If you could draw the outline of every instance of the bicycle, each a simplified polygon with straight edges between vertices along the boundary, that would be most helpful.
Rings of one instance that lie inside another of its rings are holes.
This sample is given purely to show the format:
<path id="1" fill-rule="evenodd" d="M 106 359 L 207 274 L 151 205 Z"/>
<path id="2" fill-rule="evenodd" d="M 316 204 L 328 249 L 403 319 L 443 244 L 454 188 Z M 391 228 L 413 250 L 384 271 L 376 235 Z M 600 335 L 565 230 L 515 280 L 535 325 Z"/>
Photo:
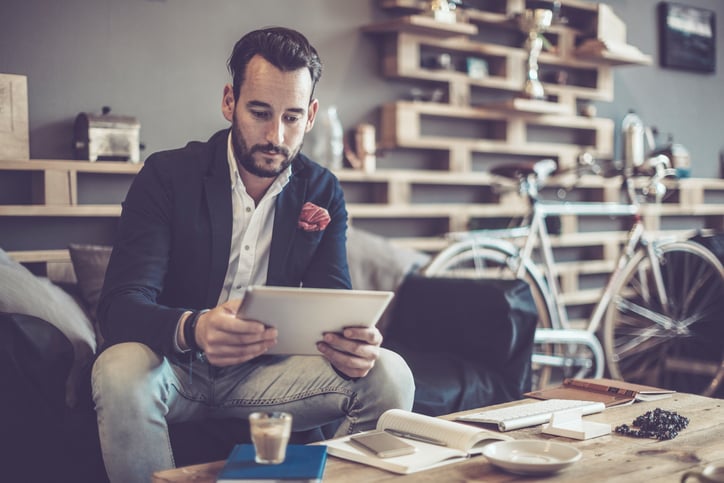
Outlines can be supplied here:
<path id="1" fill-rule="evenodd" d="M 655 386 L 708 395 L 714 395 L 724 378 L 724 319 L 724 268 L 714 254 L 702 245 L 687 239 L 674 239 L 652 236 L 643 224 L 639 199 L 631 173 L 623 173 L 623 187 L 628 199 L 628 203 L 548 201 L 539 199 L 539 191 L 556 168 L 554 160 L 545 160 L 532 164 L 517 164 L 492 168 L 491 173 L 517 182 L 517 190 L 530 201 L 530 212 L 518 227 L 489 230 L 477 230 L 446 234 L 452 243 L 435 256 L 423 272 L 429 276 L 512 277 L 524 280 L 529 284 L 539 315 L 533 359 L 536 380 L 533 387 L 542 388 L 550 381 L 552 368 L 562 368 L 564 377 L 601 377 L 606 369 L 610 377 Z M 583 329 L 572 329 L 561 295 L 552 245 L 546 218 L 568 214 L 579 215 L 628 217 L 633 221 L 615 266 Z M 651 160 L 651 174 L 641 191 L 661 202 L 666 191 L 663 179 L 676 173 L 667 166 L 668 159 L 659 157 Z M 539 250 L 538 260 L 534 259 L 534 249 Z"/>

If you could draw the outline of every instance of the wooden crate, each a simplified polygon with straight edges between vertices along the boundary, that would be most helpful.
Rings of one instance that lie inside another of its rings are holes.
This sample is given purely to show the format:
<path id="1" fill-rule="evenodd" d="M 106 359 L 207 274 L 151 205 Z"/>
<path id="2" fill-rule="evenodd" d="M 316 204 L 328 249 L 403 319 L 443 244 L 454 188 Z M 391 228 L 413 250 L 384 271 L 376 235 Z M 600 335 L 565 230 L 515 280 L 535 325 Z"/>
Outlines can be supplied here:
<path id="1" fill-rule="evenodd" d="M 29 135 L 28 112 L 27 80 L 26 76 L 10 74 L 0 74 L 0 160 L 29 160 Z"/>

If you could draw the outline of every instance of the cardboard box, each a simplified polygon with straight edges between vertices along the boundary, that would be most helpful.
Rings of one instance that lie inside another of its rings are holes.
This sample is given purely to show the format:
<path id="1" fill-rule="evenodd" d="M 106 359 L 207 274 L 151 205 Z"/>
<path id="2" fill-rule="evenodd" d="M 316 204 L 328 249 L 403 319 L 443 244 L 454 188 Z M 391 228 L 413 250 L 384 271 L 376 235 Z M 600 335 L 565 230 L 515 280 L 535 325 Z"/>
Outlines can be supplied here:
<path id="1" fill-rule="evenodd" d="M 29 160 L 29 133 L 28 112 L 27 77 L 22 75 L 0 74 L 0 160 Z"/>

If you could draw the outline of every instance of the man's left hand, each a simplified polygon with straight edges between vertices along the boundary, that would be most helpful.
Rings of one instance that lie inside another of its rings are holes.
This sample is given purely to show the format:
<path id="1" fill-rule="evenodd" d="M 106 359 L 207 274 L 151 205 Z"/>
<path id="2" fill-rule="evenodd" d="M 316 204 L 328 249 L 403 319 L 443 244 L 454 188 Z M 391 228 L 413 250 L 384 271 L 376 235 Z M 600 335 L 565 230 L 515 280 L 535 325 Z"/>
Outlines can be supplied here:
<path id="1" fill-rule="evenodd" d="M 343 334 L 329 333 L 325 334 L 322 341 L 317 344 L 318 349 L 330 362 L 339 371 L 350 377 L 364 377 L 372 369 L 379 354 L 379 349 L 382 342 L 382 335 L 376 327 L 349 327 L 344 329 Z"/>

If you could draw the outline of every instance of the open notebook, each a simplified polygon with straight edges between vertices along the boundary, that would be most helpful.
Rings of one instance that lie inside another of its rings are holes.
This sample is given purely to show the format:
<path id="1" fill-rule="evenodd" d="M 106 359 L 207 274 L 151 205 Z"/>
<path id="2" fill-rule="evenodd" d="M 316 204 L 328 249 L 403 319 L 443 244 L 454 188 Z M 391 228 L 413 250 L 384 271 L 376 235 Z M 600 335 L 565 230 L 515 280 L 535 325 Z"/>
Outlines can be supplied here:
<path id="1" fill-rule="evenodd" d="M 386 412 L 378 419 L 377 430 L 391 430 L 440 441 L 446 445 L 426 443 L 415 439 L 401 438 L 406 442 L 416 447 L 415 453 L 389 458 L 380 458 L 349 443 L 350 436 L 315 443 L 326 445 L 330 455 L 374 466 L 395 473 L 406 474 L 456 462 L 481 453 L 486 444 L 501 440 L 511 440 L 510 436 L 464 424 L 392 408 Z"/>

